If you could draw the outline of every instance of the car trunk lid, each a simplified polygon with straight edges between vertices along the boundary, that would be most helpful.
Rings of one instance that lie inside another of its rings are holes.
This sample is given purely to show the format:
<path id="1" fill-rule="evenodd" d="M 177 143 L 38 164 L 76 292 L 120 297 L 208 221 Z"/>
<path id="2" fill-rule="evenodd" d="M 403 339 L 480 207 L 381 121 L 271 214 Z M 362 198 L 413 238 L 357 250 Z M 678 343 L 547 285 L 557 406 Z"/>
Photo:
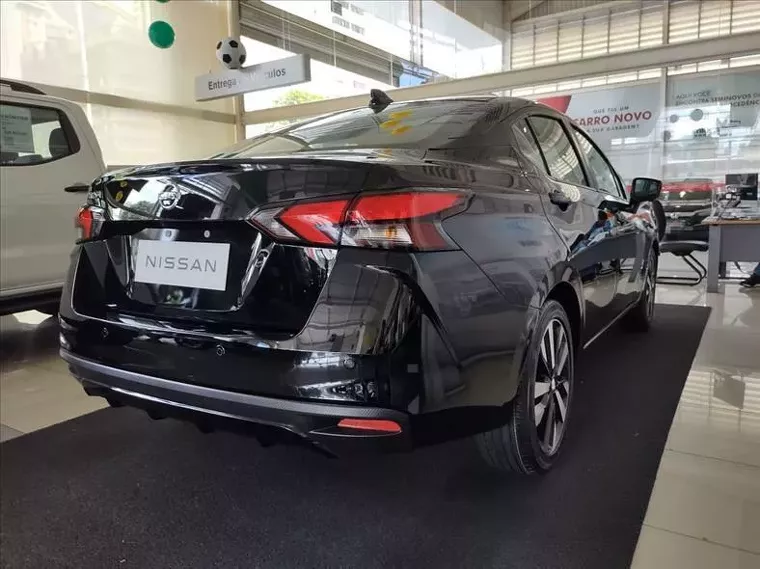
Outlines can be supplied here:
<path id="1" fill-rule="evenodd" d="M 336 250 L 277 244 L 247 221 L 250 213 L 261 206 L 357 194 L 363 188 L 370 166 L 361 160 L 285 158 L 264 160 L 193 162 L 128 169 L 106 176 L 96 183 L 92 193 L 105 213 L 97 238 L 84 243 L 84 255 L 77 278 L 75 301 L 88 313 L 110 311 L 154 317 L 208 322 L 277 333 L 294 334 L 302 327 L 314 307 L 335 258 Z"/>

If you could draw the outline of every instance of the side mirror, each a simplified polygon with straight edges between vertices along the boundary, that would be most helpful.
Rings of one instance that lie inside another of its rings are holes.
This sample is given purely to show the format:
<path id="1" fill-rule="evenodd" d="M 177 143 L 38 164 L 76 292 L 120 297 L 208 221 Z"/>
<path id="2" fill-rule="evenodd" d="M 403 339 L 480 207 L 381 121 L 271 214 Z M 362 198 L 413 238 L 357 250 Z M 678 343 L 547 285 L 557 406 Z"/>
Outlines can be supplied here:
<path id="1" fill-rule="evenodd" d="M 653 201 L 659 197 L 662 189 L 662 182 L 656 179 L 643 177 L 641 178 L 634 178 L 631 187 L 631 203 L 639 203 L 647 201 Z"/>

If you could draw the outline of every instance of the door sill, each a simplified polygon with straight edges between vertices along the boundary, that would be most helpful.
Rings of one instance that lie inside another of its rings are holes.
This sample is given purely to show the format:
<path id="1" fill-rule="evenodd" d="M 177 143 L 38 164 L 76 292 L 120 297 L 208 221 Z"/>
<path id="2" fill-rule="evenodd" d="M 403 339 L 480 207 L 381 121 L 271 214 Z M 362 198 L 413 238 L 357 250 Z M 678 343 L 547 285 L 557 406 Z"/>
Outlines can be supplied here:
<path id="1" fill-rule="evenodd" d="M 640 297 L 635 300 L 637 301 L 630 304 L 598 332 L 587 341 L 583 346 L 584 350 L 613 326 L 629 312 L 633 308 L 639 303 Z"/>

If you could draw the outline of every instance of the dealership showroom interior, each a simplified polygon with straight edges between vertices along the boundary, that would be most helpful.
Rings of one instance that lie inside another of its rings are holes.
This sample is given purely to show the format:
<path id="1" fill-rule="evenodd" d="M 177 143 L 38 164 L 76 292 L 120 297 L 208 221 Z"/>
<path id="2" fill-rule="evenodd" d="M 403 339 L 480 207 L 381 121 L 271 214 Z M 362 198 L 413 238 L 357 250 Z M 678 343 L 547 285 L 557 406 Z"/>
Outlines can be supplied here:
<path id="1" fill-rule="evenodd" d="M 0 0 L 0 567 L 4 569 L 93 568 L 340 568 L 760 569 L 760 0 Z"/>

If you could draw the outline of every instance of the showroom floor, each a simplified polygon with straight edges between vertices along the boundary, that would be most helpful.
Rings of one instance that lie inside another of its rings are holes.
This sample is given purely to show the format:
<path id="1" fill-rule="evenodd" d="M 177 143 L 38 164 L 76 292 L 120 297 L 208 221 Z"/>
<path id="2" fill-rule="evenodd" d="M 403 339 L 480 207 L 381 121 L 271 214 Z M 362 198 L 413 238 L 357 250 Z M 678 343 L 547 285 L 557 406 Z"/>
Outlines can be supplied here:
<path id="1" fill-rule="evenodd" d="M 760 289 L 748 291 L 728 283 L 723 294 L 706 294 L 703 287 L 658 286 L 658 302 L 712 307 L 712 312 L 681 397 L 662 458 L 633 563 L 634 568 L 760 568 L 760 437 Z M 86 397 L 57 356 L 57 328 L 54 320 L 35 311 L 2 317 L 2 373 L 0 377 L 0 437 L 4 441 L 104 407 L 102 400 Z M 667 345 L 658 356 L 667 358 Z"/>

